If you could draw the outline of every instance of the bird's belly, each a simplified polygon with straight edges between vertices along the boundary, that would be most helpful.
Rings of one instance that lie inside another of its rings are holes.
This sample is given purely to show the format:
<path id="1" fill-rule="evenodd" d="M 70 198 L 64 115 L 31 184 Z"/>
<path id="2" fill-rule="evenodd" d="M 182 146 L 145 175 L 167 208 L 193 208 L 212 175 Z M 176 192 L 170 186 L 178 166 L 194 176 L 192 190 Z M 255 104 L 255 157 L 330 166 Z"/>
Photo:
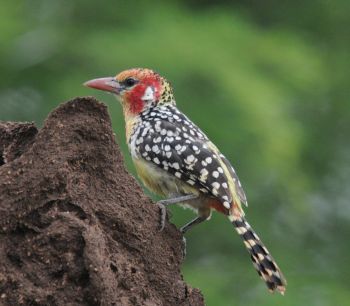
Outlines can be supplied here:
<path id="1" fill-rule="evenodd" d="M 217 198 L 204 195 L 196 189 L 177 178 L 164 170 L 145 160 L 138 158 L 132 158 L 138 174 L 145 186 L 154 193 L 167 198 L 172 198 L 186 194 L 193 194 L 198 195 L 198 198 L 191 200 L 179 204 L 185 208 L 189 208 L 204 216 L 209 217 L 211 209 L 214 209 L 222 213 L 227 214 L 228 212 Z"/>
<path id="2" fill-rule="evenodd" d="M 198 190 L 189 185 L 175 177 L 159 167 L 143 159 L 139 158 L 133 158 L 134 163 L 138 174 L 140 178 L 146 187 L 154 193 L 168 198 L 182 195 L 187 194 L 199 194 Z"/>

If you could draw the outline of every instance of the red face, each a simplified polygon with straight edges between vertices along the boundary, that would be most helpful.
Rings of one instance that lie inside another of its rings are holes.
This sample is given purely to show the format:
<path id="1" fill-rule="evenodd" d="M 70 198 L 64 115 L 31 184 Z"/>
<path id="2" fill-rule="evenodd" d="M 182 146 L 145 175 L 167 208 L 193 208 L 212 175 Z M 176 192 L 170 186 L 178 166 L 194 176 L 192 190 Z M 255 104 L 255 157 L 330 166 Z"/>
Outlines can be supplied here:
<path id="1" fill-rule="evenodd" d="M 87 82 L 83 85 L 93 88 L 110 92 L 118 96 L 124 107 L 126 107 L 128 112 L 132 114 L 138 114 L 148 107 L 157 103 L 161 95 L 162 87 L 162 78 L 156 73 L 148 69 L 130 69 L 120 73 L 115 77 L 95 79 Z"/>

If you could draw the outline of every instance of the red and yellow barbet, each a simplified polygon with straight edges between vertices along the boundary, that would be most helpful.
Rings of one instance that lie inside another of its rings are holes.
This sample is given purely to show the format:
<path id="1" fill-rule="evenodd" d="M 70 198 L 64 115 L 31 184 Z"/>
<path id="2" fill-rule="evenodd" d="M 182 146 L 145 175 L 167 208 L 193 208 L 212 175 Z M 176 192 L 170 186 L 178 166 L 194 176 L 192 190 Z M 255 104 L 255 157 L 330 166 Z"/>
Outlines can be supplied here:
<path id="1" fill-rule="evenodd" d="M 209 219 L 213 209 L 227 216 L 242 239 L 251 257 L 254 266 L 270 291 L 278 291 L 283 294 L 285 290 L 286 282 L 278 266 L 260 239 L 245 219 L 242 204 L 247 205 L 247 199 L 237 175 L 230 163 L 218 149 L 198 127 L 177 108 L 171 85 L 166 79 L 149 69 L 130 69 L 120 73 L 115 77 L 100 78 L 85 82 L 86 86 L 115 94 L 122 104 L 126 125 L 126 137 L 130 152 L 138 174 L 145 185 L 153 192 L 166 198 L 159 202 L 162 213 L 162 229 L 164 225 L 164 210 L 166 205 L 177 203 L 191 207 L 197 212 L 197 217 L 181 228 L 183 234 L 194 225 Z"/>

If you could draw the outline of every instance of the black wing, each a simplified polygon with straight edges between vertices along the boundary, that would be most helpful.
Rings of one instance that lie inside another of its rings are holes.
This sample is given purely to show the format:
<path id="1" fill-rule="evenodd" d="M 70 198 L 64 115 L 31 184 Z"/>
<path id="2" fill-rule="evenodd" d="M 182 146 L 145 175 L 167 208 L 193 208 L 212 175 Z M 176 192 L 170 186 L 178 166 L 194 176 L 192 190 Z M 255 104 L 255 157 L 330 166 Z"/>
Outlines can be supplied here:
<path id="1" fill-rule="evenodd" d="M 206 137 L 193 123 L 187 120 L 185 124 L 183 119 L 180 121 L 174 120 L 170 122 L 164 118 L 161 120 L 154 120 L 152 124 L 152 128 L 148 128 L 142 139 L 138 141 L 136 152 L 143 158 L 149 161 L 189 184 L 198 188 L 201 192 L 210 194 L 216 197 L 223 203 L 225 207 L 230 207 L 232 200 L 232 196 L 229 187 L 228 179 L 225 173 L 219 152 L 213 149 Z"/>

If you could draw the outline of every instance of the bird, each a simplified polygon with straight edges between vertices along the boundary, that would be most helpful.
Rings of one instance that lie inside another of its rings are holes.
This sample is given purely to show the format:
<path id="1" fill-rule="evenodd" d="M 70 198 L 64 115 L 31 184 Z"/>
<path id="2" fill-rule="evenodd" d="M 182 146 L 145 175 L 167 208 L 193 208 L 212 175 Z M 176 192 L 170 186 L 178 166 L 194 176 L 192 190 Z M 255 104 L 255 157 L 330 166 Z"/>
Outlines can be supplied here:
<path id="1" fill-rule="evenodd" d="M 83 84 L 87 87 L 111 93 L 119 100 L 122 106 L 125 122 L 126 138 L 129 150 L 138 175 L 145 186 L 152 192 L 164 198 L 158 202 L 161 213 L 160 230 L 164 228 L 167 205 L 178 204 L 191 208 L 197 213 L 197 217 L 186 224 L 180 229 L 183 234 L 196 225 L 210 219 L 213 210 L 226 216 L 242 239 L 256 270 L 271 292 L 278 292 L 283 295 L 286 289 L 286 280 L 277 264 L 261 240 L 247 221 L 243 209 L 243 205 L 247 205 L 247 198 L 235 170 L 229 161 L 199 127 L 177 108 L 173 88 L 170 82 L 155 71 L 145 68 L 133 68 L 121 72 L 115 76 L 93 79 Z"/>

